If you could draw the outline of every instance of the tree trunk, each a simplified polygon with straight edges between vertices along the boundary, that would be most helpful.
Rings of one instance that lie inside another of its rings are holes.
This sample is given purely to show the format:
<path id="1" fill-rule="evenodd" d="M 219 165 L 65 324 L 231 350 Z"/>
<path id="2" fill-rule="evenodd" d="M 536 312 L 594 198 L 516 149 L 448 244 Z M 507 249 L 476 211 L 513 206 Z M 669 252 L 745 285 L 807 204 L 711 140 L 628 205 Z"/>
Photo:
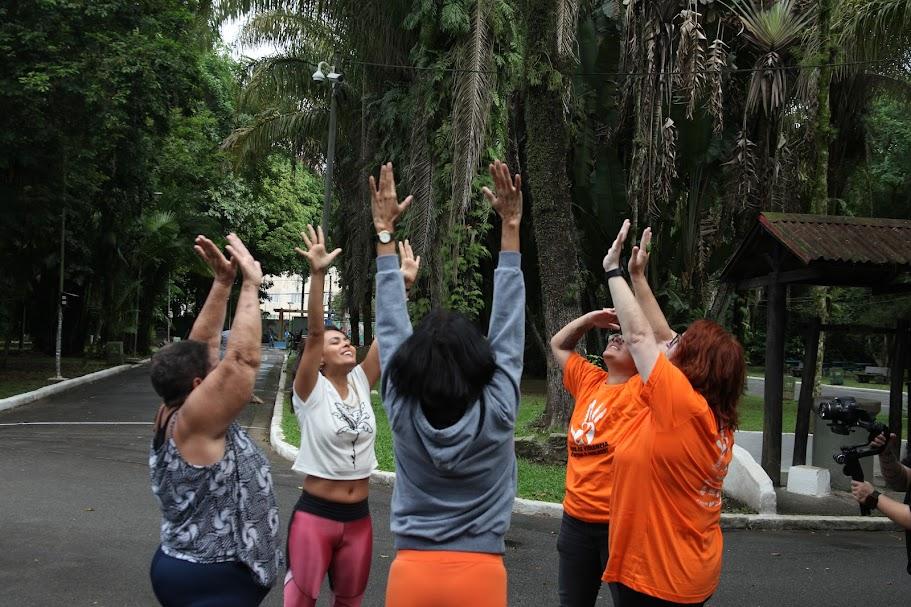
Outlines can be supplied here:
<path id="1" fill-rule="evenodd" d="M 829 146 L 832 136 L 832 129 L 830 123 L 830 103 L 831 65 L 835 57 L 835 49 L 831 40 L 830 29 L 833 0 L 819 0 L 817 26 L 819 46 L 819 73 L 817 95 L 817 109 L 814 127 L 815 153 L 814 181 L 812 191 L 811 214 L 827 215 L 829 194 L 828 183 Z M 816 287 L 813 294 L 816 312 L 822 324 L 828 323 L 828 287 Z M 819 396 L 826 341 L 826 332 L 821 332 L 817 352 L 817 370 L 813 396 Z"/>
<path id="2" fill-rule="evenodd" d="M 549 15 L 555 14 L 556 6 L 546 6 L 526 12 L 528 41 L 531 47 L 526 58 L 526 80 L 528 84 L 525 92 L 524 113 L 526 132 L 526 174 L 531 200 L 530 208 L 541 280 L 545 335 L 546 340 L 569 322 L 581 315 L 580 299 L 583 283 L 579 271 L 576 230 L 573 217 L 571 191 L 567 160 L 570 149 L 569 129 L 563 110 L 562 86 L 553 84 L 549 74 L 541 72 L 541 62 L 557 56 L 555 24 Z M 555 431 L 565 431 L 572 409 L 572 400 L 563 387 L 561 369 L 547 347 L 547 403 L 544 421 Z"/>

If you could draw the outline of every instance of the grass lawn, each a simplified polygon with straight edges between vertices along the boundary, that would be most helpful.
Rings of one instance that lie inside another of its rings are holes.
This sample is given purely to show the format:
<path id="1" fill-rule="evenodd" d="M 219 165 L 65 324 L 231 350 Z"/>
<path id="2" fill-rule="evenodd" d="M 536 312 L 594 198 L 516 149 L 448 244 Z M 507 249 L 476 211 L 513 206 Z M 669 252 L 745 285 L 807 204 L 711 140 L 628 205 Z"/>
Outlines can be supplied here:
<path id="1" fill-rule="evenodd" d="M 38 352 L 28 351 L 21 352 L 12 350 L 4 366 L 2 353 L 0 356 L 0 399 L 31 391 L 51 384 L 47 379 L 55 374 L 55 359 Z M 64 357 L 61 362 L 62 376 L 69 378 L 77 377 L 113 366 L 100 359 L 73 357 Z"/>

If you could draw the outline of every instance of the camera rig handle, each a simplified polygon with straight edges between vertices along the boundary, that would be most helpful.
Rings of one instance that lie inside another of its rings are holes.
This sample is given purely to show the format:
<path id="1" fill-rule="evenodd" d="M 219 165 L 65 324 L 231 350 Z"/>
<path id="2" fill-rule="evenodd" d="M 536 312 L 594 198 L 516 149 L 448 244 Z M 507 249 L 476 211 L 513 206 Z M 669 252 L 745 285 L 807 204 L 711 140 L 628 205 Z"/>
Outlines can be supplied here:
<path id="1" fill-rule="evenodd" d="M 884 447 L 875 448 L 871 448 L 866 444 L 842 447 L 839 453 L 835 453 L 833 457 L 836 463 L 843 465 L 843 471 L 845 475 L 851 477 L 853 481 L 864 482 L 864 474 L 859 460 L 864 457 L 872 456 L 881 453 Z M 872 510 L 864 504 L 860 504 L 861 516 L 869 516 Z"/>

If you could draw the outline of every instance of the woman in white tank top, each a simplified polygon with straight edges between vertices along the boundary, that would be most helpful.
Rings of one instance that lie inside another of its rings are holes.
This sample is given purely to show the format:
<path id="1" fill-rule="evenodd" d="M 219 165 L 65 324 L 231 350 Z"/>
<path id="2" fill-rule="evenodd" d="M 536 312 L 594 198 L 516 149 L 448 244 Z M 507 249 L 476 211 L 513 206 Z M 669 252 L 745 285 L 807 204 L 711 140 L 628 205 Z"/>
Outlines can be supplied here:
<path id="1" fill-rule="evenodd" d="M 370 476 L 377 466 L 374 448 L 376 424 L 371 401 L 371 388 L 380 377 L 378 346 L 375 340 L 362 363 L 357 364 L 355 347 L 340 329 L 325 324 L 322 304 L 326 271 L 342 250 L 327 251 L 321 227 L 308 226 L 308 234 L 302 234 L 306 250 L 296 249 L 310 264 L 310 288 L 308 298 L 308 333 L 294 380 L 292 401 L 301 431 L 301 445 L 293 469 L 305 475 L 302 492 L 289 525 L 288 556 L 289 567 L 285 582 L 284 605 L 290 607 L 315 605 L 323 580 L 328 572 L 334 605 L 338 607 L 356 607 L 360 605 L 367 584 L 372 556 L 372 527 L 367 500 Z M 420 258 L 415 258 L 407 242 L 400 246 L 405 283 L 410 286 L 416 279 Z"/>

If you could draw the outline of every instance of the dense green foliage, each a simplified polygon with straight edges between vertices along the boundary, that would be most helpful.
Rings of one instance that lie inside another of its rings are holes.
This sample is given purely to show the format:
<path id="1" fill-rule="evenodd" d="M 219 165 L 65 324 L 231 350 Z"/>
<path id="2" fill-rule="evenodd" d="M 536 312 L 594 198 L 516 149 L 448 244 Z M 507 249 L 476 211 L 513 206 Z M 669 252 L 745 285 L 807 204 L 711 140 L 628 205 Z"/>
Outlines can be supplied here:
<path id="1" fill-rule="evenodd" d="M 674 327 L 700 316 L 718 317 L 740 336 L 755 362 L 762 362 L 765 316 L 763 293 L 734 294 L 718 280 L 722 267 L 761 211 L 809 212 L 911 219 L 911 121 L 908 110 L 911 3 L 906 0 L 540 0 L 223 0 L 214 8 L 207 2 L 34 0 L 0 6 L 0 264 L 0 327 L 9 337 L 24 327 L 43 348 L 50 348 L 57 289 L 60 214 L 67 212 L 65 290 L 74 294 L 66 313 L 66 350 L 79 351 L 92 341 L 129 338 L 138 329 L 140 351 L 163 325 L 168 291 L 175 314 L 192 313 L 205 292 L 205 279 L 188 246 L 194 234 L 239 231 L 270 273 L 302 269 L 290 249 L 304 224 L 319 217 L 331 87 L 310 78 L 320 60 L 336 65 L 346 78 L 335 89 L 339 120 L 329 237 L 345 250 L 340 262 L 344 293 L 335 302 L 370 334 L 372 246 L 366 176 L 385 160 L 395 163 L 401 192 L 416 195 L 399 235 L 411 238 L 424 263 L 413 305 L 418 316 L 436 304 L 459 309 L 483 321 L 488 313 L 498 226 L 480 192 L 489 160 L 502 157 L 525 177 L 524 263 L 528 284 L 528 371 L 542 376 L 548 367 L 548 421 L 557 426 L 566 418 L 559 379 L 545 345 L 554 328 L 576 313 L 609 303 L 600 273 L 600 260 L 622 217 L 656 234 L 650 279 Z M 832 321 L 887 325 L 911 313 L 910 298 L 899 294 L 874 298 L 858 290 L 832 289 L 823 300 L 803 288 L 790 289 L 789 355 L 800 355 L 798 324 L 818 313 L 821 301 Z M 274 44 L 275 55 L 238 65 L 227 56 L 212 27 L 228 17 L 245 19 L 244 42 Z M 839 337 L 829 340 L 829 360 L 879 361 L 886 348 L 881 338 Z M 592 334 L 587 350 L 597 353 L 604 342 Z"/>
<path id="2" fill-rule="evenodd" d="M 228 57 L 209 28 L 206 3 L 42 0 L 8 3 L 0 8 L 0 200 L 0 290 L 0 328 L 7 339 L 24 331 L 45 351 L 53 351 L 59 272 L 61 218 L 66 211 L 64 290 L 69 293 L 64 324 L 64 352 L 81 352 L 88 344 L 123 339 L 129 351 L 138 336 L 138 351 L 146 351 L 155 332 L 164 334 L 169 291 L 174 317 L 196 310 L 207 287 L 204 270 L 192 255 L 192 239 L 201 232 L 219 238 L 232 229 L 248 241 L 271 273 L 300 269 L 291 248 L 297 234 L 320 204 L 321 182 L 307 170 L 294 170 L 287 156 L 271 155 L 238 171 L 232 170 L 220 142 L 245 118 L 235 112 L 241 68 Z"/>

